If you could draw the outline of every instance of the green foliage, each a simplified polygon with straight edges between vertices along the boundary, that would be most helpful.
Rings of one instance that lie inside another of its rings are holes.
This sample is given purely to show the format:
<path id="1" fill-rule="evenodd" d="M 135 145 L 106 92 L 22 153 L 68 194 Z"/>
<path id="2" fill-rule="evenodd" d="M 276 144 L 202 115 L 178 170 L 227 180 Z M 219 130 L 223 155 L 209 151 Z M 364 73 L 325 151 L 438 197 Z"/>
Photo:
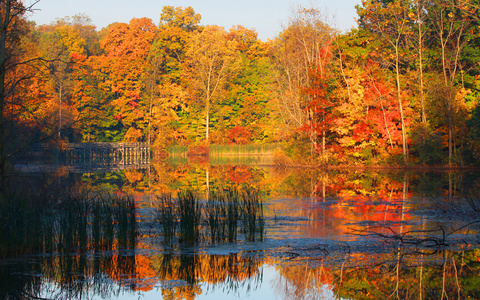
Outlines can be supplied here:
<path id="1" fill-rule="evenodd" d="M 299 8 L 289 20 L 286 28 L 272 41 L 261 41 L 254 30 L 236 26 L 227 31 L 219 26 L 200 26 L 201 16 L 191 7 L 163 6 L 158 27 L 148 18 L 135 18 L 127 23 L 113 23 L 98 33 L 88 17 L 81 15 L 60 19 L 48 26 L 32 27 L 32 32 L 24 37 L 13 53 L 21 61 L 35 61 L 35 56 L 42 57 L 42 65 L 28 66 L 40 71 L 36 75 L 21 72 L 8 74 L 10 82 L 22 77 L 22 85 L 14 93 L 5 112 L 20 131 L 34 127 L 32 135 L 46 136 L 63 126 L 65 130 L 59 137 L 69 141 L 149 141 L 154 147 L 165 149 L 170 145 L 185 145 L 204 141 L 208 127 L 210 143 L 218 144 L 285 143 L 284 152 L 296 163 L 377 164 L 402 162 L 397 157 L 411 155 L 411 161 L 429 165 L 443 163 L 476 163 L 480 161 L 477 107 L 480 93 L 480 50 L 478 8 L 435 2 L 365 1 L 356 7 L 360 28 L 341 34 L 328 24 L 328 18 L 317 8 Z M 426 127 L 427 134 L 417 128 L 419 123 Z"/>
<path id="2" fill-rule="evenodd" d="M 444 157 L 444 153 L 442 151 L 442 146 L 441 135 L 438 133 L 429 131 L 428 127 L 424 126 L 423 127 L 420 123 L 414 132 L 414 137 L 413 144 L 411 150 L 412 155 L 417 158 L 417 162 L 422 164 L 431 165 L 440 165 L 443 161 Z"/>

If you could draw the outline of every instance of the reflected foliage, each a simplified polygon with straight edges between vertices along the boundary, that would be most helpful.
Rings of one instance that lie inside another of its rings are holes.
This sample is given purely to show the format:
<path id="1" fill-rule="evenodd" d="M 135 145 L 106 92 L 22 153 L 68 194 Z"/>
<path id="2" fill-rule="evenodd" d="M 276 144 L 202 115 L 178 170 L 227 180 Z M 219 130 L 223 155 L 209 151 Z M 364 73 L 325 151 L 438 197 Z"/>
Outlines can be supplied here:
<path id="1" fill-rule="evenodd" d="M 220 290 L 243 297 L 243 291 L 252 291 L 270 282 L 262 282 L 264 264 L 275 264 L 276 279 L 272 283 L 279 299 L 317 299 L 322 297 L 356 299 L 399 299 L 478 298 L 478 229 L 479 196 L 475 193 L 480 183 L 475 172 L 407 172 L 398 170 L 332 171 L 313 169 L 279 169 L 240 165 L 170 165 L 164 162 L 154 162 L 149 169 L 105 174 L 73 175 L 60 174 L 52 181 L 64 183 L 71 181 L 83 184 L 89 193 L 76 190 L 62 190 L 38 193 L 36 197 L 16 197 L 2 199 L 2 220 L 9 220 L 2 227 L 0 243 L 2 256 L 9 259 L 0 262 L 0 298 L 11 299 L 40 297 L 48 299 L 106 297 L 126 293 L 134 297 L 158 288 L 164 299 L 193 299 L 206 292 Z M 232 242 L 238 247 L 259 247 L 256 252 L 240 251 L 226 255 L 204 254 L 230 248 Z M 261 248 L 278 239 L 289 240 L 279 248 Z M 180 205 L 183 200 L 185 225 L 182 235 Z M 257 228 L 268 231 L 268 236 L 263 238 Z M 114 192 L 109 194 L 98 192 L 105 187 Z M 134 191 L 132 197 L 121 196 L 127 191 Z M 255 220 L 251 231 L 248 214 Z M 27 258 L 25 254 L 40 254 L 34 259 Z M 250 183 L 249 190 L 240 189 L 246 182 Z M 332 237 L 343 239 L 341 243 L 333 242 Z M 325 245 L 312 241 L 317 239 L 325 240 Z M 264 239 L 269 243 L 249 242 Z M 270 250 L 278 259 L 269 258 Z M 264 251 L 266 256 L 257 256 Z"/>
<path id="2" fill-rule="evenodd" d="M 159 277 L 163 282 L 162 295 L 165 299 L 193 299 L 202 292 L 200 285 L 201 282 L 208 283 L 212 289 L 216 288 L 221 289 L 227 293 L 236 293 L 242 287 L 248 286 L 248 289 L 258 289 L 262 279 L 262 273 L 261 266 L 264 262 L 257 257 L 251 256 L 247 256 L 243 257 L 239 254 L 221 255 L 189 255 L 185 254 L 175 255 L 168 254 L 154 257 L 152 259 L 153 264 L 158 273 Z M 187 284 L 176 285 L 169 283 L 180 280 Z"/>

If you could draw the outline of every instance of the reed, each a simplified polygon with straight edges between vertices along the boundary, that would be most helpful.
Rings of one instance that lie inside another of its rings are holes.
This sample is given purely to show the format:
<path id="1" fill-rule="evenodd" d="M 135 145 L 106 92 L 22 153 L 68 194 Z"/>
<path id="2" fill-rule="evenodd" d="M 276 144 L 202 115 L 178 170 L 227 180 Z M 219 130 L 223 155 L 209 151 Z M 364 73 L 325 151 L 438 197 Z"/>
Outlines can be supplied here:
<path id="1" fill-rule="evenodd" d="M 168 148 L 168 152 L 170 156 L 186 156 L 188 151 L 188 147 L 187 146 L 177 145 L 173 145 Z"/>
<path id="2" fill-rule="evenodd" d="M 276 144 L 250 144 L 238 145 L 234 144 L 232 145 L 210 145 L 210 156 L 250 156 L 269 155 L 273 154 L 274 149 L 280 147 Z"/>
<path id="3" fill-rule="evenodd" d="M 225 235 L 225 221 L 226 209 L 225 200 L 223 196 L 220 192 L 211 191 L 205 207 L 205 213 L 207 222 L 209 229 L 211 241 L 212 243 L 219 242 L 223 240 Z"/>
<path id="4" fill-rule="evenodd" d="M 227 190 L 225 194 L 227 201 L 226 213 L 227 233 L 227 237 L 229 242 L 233 242 L 237 240 L 238 223 L 240 218 L 240 199 L 239 194 L 237 190 Z"/>
<path id="5" fill-rule="evenodd" d="M 212 242 L 221 242 L 225 241 L 232 242 L 236 241 L 237 237 L 238 221 L 239 223 L 240 216 L 239 193 L 235 190 L 228 189 L 226 190 L 211 191 L 206 205 L 205 214 L 209 228 L 210 236 Z"/>
<path id="6" fill-rule="evenodd" d="M 200 240 L 200 234 L 199 227 L 202 215 L 201 213 L 202 211 L 201 205 L 197 195 L 192 190 L 187 190 L 179 193 L 178 198 L 179 224 L 179 235 L 180 233 L 179 241 L 188 244 L 193 244 Z"/>
<path id="7" fill-rule="evenodd" d="M 39 253 L 49 253 L 58 252 L 67 254 L 72 253 L 85 252 L 91 249 L 111 249 L 118 240 L 118 247 L 125 248 L 135 247 L 136 235 L 136 219 L 134 202 L 132 198 L 124 195 L 96 194 L 84 191 L 67 191 L 53 201 L 40 201 L 34 197 L 20 196 L 5 196 L 0 201 L 0 218 L 2 222 L 2 230 L 0 230 L 0 257 L 15 257 L 28 254 Z"/>
<path id="8" fill-rule="evenodd" d="M 113 208 L 114 213 L 114 217 L 115 223 L 117 227 L 116 233 L 119 246 L 123 248 L 134 249 L 136 242 L 137 229 L 136 231 L 136 212 L 135 203 L 133 197 L 126 195 L 117 196 L 110 194 L 105 194 L 99 199 L 101 204 L 102 199 L 106 197 Z"/>
<path id="9" fill-rule="evenodd" d="M 178 221 L 177 222 L 178 209 L 176 201 L 172 198 L 171 194 L 163 194 L 158 196 L 159 204 L 157 207 L 156 217 L 157 221 L 161 224 L 165 244 L 171 244 L 173 239 L 175 235 L 176 230 Z"/>
<path id="10" fill-rule="evenodd" d="M 247 240 L 252 242 L 258 240 L 263 241 L 264 237 L 265 223 L 265 219 L 263 211 L 263 202 L 260 197 L 259 191 L 249 187 L 247 187 L 242 190 L 241 197 L 242 197 L 243 213 L 243 229 Z"/>
<path id="11" fill-rule="evenodd" d="M 273 165 L 273 156 L 267 155 L 218 155 L 210 157 L 209 161 L 211 165 Z"/>
<path id="12" fill-rule="evenodd" d="M 0 218 L 1 222 L 0 235 L 0 257 L 14 257 L 47 249 L 52 247 L 53 242 L 49 237 L 49 231 L 52 226 L 52 217 L 51 213 L 47 208 L 42 206 L 36 201 L 27 197 L 16 195 L 9 195 L 0 198 Z"/>
<path id="13" fill-rule="evenodd" d="M 264 240 L 265 220 L 263 212 L 263 203 L 258 190 L 251 188 L 246 188 L 240 191 L 236 189 L 212 189 L 203 207 L 197 194 L 189 190 L 180 192 L 176 203 L 170 195 L 163 195 L 158 198 L 160 203 L 157 207 L 157 221 L 162 227 L 165 243 L 171 244 L 175 236 L 177 226 L 178 224 L 178 241 L 188 244 L 192 244 L 202 240 L 203 234 L 211 243 L 230 242 L 236 242 L 239 231 L 245 234 L 245 240 L 250 241 Z M 244 225 L 239 228 L 239 224 Z"/>

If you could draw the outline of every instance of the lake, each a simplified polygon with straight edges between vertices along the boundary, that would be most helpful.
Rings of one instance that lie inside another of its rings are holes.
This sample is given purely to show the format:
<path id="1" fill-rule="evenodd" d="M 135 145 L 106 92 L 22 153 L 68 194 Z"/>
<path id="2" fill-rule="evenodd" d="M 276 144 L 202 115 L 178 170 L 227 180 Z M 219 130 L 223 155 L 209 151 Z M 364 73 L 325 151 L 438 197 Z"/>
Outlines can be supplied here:
<path id="1" fill-rule="evenodd" d="M 140 169 L 110 170 L 98 168 L 87 173 L 81 168 L 53 168 L 39 177 L 48 179 L 58 187 L 84 186 L 90 191 L 109 192 L 115 195 L 131 194 L 131 206 L 127 201 L 124 228 L 120 217 L 99 221 L 94 214 L 97 206 L 88 206 L 84 225 L 85 243 L 81 238 L 66 245 L 68 220 L 82 212 L 80 205 L 70 217 L 60 218 L 58 210 L 52 213 L 52 235 L 58 236 L 48 243 L 43 239 L 41 251 L 0 259 L 0 299 L 310 299 L 459 299 L 480 297 L 480 238 L 478 231 L 480 204 L 480 177 L 478 171 L 331 170 L 267 167 L 253 163 L 233 164 L 197 162 L 173 163 L 166 161 L 154 161 Z M 262 210 L 252 237 L 245 225 L 239 225 L 234 240 L 212 238 L 207 225 L 214 191 L 238 191 L 240 200 L 245 190 L 252 191 L 260 198 Z M 174 202 L 187 188 L 196 195 L 200 204 L 198 239 L 190 243 L 178 236 L 180 229 L 168 241 L 159 221 L 159 212 L 168 194 Z M 121 202 L 109 200 L 117 215 L 121 215 Z M 29 179 L 39 174 L 37 169 L 27 174 Z M 6 246 L 10 241 L 1 240 Z"/>

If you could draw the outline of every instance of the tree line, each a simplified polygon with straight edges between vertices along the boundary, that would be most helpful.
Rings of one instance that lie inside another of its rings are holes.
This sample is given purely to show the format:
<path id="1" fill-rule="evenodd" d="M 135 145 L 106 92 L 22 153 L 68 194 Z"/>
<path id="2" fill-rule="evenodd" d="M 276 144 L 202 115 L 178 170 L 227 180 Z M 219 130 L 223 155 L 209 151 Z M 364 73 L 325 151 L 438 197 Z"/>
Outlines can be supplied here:
<path id="1" fill-rule="evenodd" d="M 4 61 L 0 76 L 0 108 L 1 162 L 32 141 L 55 138 L 59 142 L 113 142 L 117 141 L 146 142 L 159 149 L 174 145 L 281 143 L 285 155 L 295 163 L 326 164 L 402 164 L 467 165 L 477 164 L 480 158 L 479 53 L 479 3 L 472 0 L 367 0 L 357 7 L 358 27 L 343 34 L 330 25 L 329 16 L 315 8 L 297 7 L 276 38 L 261 42 L 254 30 L 238 25 L 228 30 L 214 25 L 200 25 L 201 16 L 190 7 L 163 6 L 158 24 L 147 18 L 134 18 L 128 23 L 114 23 L 98 31 L 86 15 L 61 18 L 48 25 L 37 25 L 25 16 L 32 9 L 15 0 L 8 0 L 1 3 L 2 33 L 0 41 L 0 61 Z"/>

